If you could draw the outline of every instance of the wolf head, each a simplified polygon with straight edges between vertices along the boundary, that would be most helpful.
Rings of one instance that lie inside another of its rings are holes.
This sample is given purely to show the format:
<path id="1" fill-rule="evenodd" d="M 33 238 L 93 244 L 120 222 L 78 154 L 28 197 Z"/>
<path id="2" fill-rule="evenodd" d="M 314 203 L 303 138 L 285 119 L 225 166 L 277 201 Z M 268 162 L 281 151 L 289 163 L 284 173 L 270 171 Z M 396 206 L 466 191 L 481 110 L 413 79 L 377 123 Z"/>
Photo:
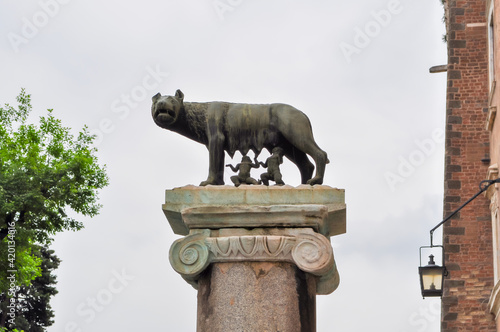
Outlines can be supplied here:
<path id="1" fill-rule="evenodd" d="M 176 122 L 183 107 L 183 103 L 184 95 L 181 90 L 177 90 L 174 96 L 163 96 L 159 93 L 155 95 L 152 99 L 152 115 L 153 119 L 157 125 L 163 128 L 168 129 Z"/>

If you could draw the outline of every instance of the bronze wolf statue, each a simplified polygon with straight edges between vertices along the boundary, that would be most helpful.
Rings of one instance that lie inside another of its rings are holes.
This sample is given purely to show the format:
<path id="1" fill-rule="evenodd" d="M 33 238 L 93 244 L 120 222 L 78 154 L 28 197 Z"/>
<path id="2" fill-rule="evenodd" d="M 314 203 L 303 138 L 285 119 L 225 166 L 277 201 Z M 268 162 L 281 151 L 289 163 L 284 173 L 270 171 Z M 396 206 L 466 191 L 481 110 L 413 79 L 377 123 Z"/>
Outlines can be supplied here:
<path id="1" fill-rule="evenodd" d="M 246 155 L 251 149 L 257 157 L 264 147 L 271 152 L 274 147 L 281 147 L 286 157 L 296 164 L 300 171 L 302 184 L 322 184 L 326 165 L 329 161 L 325 152 L 319 148 L 314 139 L 310 122 L 305 114 L 293 107 L 285 104 L 246 104 L 223 102 L 206 102 L 202 103 L 184 102 L 184 94 L 178 89 L 174 96 L 163 96 L 159 93 L 152 98 L 152 117 L 158 126 L 178 133 L 207 146 L 209 153 L 209 173 L 206 181 L 201 182 L 200 186 L 211 185 L 223 185 L 225 150 L 232 158 L 236 151 L 240 151 L 242 155 Z M 316 175 L 312 177 L 314 166 L 309 160 L 307 155 L 311 156 L 316 165 Z"/>

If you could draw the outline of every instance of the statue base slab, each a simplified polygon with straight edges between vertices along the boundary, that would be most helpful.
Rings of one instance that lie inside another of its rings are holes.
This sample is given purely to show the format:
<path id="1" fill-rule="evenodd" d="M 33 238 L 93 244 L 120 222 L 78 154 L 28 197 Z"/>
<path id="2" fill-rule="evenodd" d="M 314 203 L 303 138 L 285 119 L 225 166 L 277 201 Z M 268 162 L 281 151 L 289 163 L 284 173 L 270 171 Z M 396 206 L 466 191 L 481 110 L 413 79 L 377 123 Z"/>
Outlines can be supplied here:
<path id="1" fill-rule="evenodd" d="M 345 193 L 344 189 L 338 189 L 323 185 L 302 185 L 294 187 L 288 185 L 280 186 L 242 185 L 238 187 L 230 186 L 208 186 L 202 187 L 189 185 L 171 190 L 167 190 L 165 196 L 165 203 L 162 208 L 175 234 L 187 235 L 191 229 L 204 228 L 237 227 L 257 227 L 262 225 L 271 227 L 304 226 L 301 222 L 313 227 L 318 232 L 328 237 L 346 233 L 346 216 Z M 282 223 L 283 219 L 290 220 L 291 224 Z M 309 218 L 311 211 L 315 214 L 314 218 Z M 295 214 L 303 210 L 302 217 Z M 269 219 L 265 217 L 269 214 Z"/>

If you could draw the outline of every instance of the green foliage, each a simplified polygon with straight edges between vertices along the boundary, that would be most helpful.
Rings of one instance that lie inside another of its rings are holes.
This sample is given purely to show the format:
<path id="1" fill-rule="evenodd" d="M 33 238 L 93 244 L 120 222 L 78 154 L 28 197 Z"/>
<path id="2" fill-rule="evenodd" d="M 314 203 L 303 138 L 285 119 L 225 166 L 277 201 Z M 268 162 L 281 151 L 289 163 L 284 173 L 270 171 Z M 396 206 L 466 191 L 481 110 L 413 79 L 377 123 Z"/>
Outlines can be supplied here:
<path id="1" fill-rule="evenodd" d="M 61 121 L 52 116 L 52 110 L 48 110 L 48 116 L 40 118 L 40 125 L 27 124 L 26 119 L 31 110 L 30 97 L 23 90 L 18 97 L 19 107 L 15 109 L 7 104 L 5 108 L 0 108 L 0 174 L 0 233 L 5 230 L 8 222 L 15 221 L 17 225 L 32 233 L 28 235 L 40 243 L 50 242 L 52 235 L 63 230 L 78 230 L 83 227 L 82 223 L 68 216 L 66 209 L 69 208 L 84 215 L 95 216 L 99 210 L 97 191 L 107 185 L 108 181 L 104 168 L 100 167 L 94 154 L 96 150 L 91 144 L 94 138 L 85 126 L 75 140 L 69 128 L 62 126 Z"/>
<path id="2" fill-rule="evenodd" d="M 32 109 L 30 96 L 23 89 L 17 98 L 18 106 L 14 107 L 8 104 L 0 108 L 0 256 L 0 294 L 8 293 L 10 281 L 6 278 L 12 274 L 9 270 L 16 271 L 15 286 L 29 287 L 36 278 L 43 275 L 42 256 L 36 254 L 39 250 L 36 244 L 50 244 L 53 235 L 64 230 L 79 230 L 84 227 L 81 222 L 69 216 L 70 210 L 85 216 L 95 216 L 101 207 L 98 201 L 98 191 L 109 183 L 104 166 L 100 166 L 95 155 L 97 150 L 93 145 L 94 137 L 85 126 L 75 138 L 69 128 L 63 126 L 61 120 L 54 117 L 52 110 L 48 110 L 46 116 L 40 117 L 39 124 L 27 123 Z M 0 327 L 4 326 L 5 319 L 1 319 Z"/>
<path id="3" fill-rule="evenodd" d="M 443 7 L 443 13 L 442 22 L 445 23 L 445 27 L 446 25 L 446 11 L 445 7 L 447 6 L 446 0 L 440 0 L 441 3 Z M 445 43 L 447 43 L 448 39 L 447 33 L 446 33 L 442 35 L 442 41 Z"/>
<path id="4" fill-rule="evenodd" d="M 55 287 L 56 281 L 56 276 L 51 273 L 60 265 L 60 260 L 55 255 L 53 250 L 50 250 L 46 247 L 35 246 L 36 252 L 36 257 L 42 261 L 41 268 L 42 272 L 41 276 L 34 279 L 31 285 L 19 287 L 16 293 L 16 297 L 17 313 L 14 325 L 16 328 L 25 330 L 31 332 L 43 332 L 45 327 L 52 326 L 54 314 L 51 308 L 50 303 L 50 298 L 58 293 Z"/>
<path id="5" fill-rule="evenodd" d="M 10 281 L 5 276 L 5 271 L 13 270 L 18 271 L 14 274 L 16 277 L 16 286 L 29 286 L 32 280 L 41 275 L 41 258 L 31 253 L 31 243 L 26 244 L 20 242 L 15 248 L 14 255 L 9 257 L 13 259 L 5 258 L 0 260 L 0 274 L 2 277 L 0 280 L 0 288 L 2 292 L 9 289 Z M 0 251 L 3 255 L 8 253 L 7 238 L 5 238 L 0 245 Z M 14 266 L 10 266 L 11 262 L 13 262 Z M 10 273 L 6 274 L 10 276 Z"/>

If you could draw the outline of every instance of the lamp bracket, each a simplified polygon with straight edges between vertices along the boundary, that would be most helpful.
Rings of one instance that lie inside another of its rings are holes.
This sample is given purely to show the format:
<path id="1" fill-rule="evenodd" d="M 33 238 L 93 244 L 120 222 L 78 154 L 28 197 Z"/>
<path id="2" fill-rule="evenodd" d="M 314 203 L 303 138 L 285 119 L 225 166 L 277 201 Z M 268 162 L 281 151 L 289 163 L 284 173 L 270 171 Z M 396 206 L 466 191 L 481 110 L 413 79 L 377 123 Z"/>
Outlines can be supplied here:
<path id="1" fill-rule="evenodd" d="M 496 178 L 498 179 L 490 180 L 484 180 L 479 183 L 479 189 L 480 189 L 477 193 L 464 203 L 458 208 L 449 215 L 442 221 L 433 228 L 430 231 L 430 247 L 434 247 L 433 242 L 433 235 L 434 231 L 454 216 L 463 208 L 485 191 L 492 185 L 496 183 L 500 183 L 500 178 Z"/>

